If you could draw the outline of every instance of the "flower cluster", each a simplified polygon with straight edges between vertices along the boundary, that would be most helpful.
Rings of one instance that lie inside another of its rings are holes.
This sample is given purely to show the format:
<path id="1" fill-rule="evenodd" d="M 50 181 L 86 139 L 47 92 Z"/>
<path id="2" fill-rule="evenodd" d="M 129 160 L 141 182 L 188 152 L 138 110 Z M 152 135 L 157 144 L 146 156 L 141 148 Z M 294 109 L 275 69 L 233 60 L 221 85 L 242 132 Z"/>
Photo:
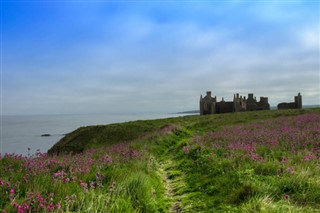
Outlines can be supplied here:
<path id="1" fill-rule="evenodd" d="M 77 200 L 77 196 L 69 196 L 67 188 L 71 189 L 76 192 L 81 191 L 85 193 L 90 190 L 94 190 L 98 188 L 103 188 L 105 177 L 101 171 L 104 168 L 116 163 L 125 162 L 139 157 L 140 153 L 132 148 L 130 144 L 123 143 L 114 145 L 108 148 L 96 150 L 97 149 L 90 149 L 81 154 L 71 155 L 52 156 L 38 152 L 34 155 L 30 156 L 26 156 L 11 154 L 6 154 L 0 158 L 1 177 L 0 182 L 0 210 L 6 213 L 6 209 L 16 209 L 18 213 L 29 212 L 59 212 L 68 211 Z M 39 185 L 38 181 L 42 179 L 46 180 L 45 186 L 41 186 L 41 190 L 34 186 Z M 66 190 L 53 190 L 57 187 L 62 187 Z"/>
<path id="2" fill-rule="evenodd" d="M 282 117 L 271 120 L 267 120 L 245 125 L 226 126 L 221 131 L 211 132 L 203 137 L 195 136 L 193 142 L 184 147 L 183 148 L 183 152 L 187 154 L 191 150 L 197 147 L 203 149 L 212 150 L 213 154 L 222 154 L 227 157 L 232 155 L 235 153 L 241 153 L 242 157 L 247 157 L 255 161 L 264 161 L 270 158 L 281 161 L 281 164 L 285 164 L 290 161 L 289 156 L 294 153 L 297 156 L 301 156 L 301 160 L 308 161 L 314 160 L 319 162 L 320 138 L 320 113 L 313 113 L 315 114 L 298 115 L 300 116 Z"/>

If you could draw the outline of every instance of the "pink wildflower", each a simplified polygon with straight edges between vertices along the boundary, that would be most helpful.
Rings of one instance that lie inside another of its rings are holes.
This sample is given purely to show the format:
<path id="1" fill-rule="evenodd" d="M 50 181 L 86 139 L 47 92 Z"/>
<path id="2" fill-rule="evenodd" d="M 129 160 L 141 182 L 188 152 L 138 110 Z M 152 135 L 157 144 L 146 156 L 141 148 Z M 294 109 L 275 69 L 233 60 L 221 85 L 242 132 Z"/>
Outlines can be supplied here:
<path id="1" fill-rule="evenodd" d="M 94 189 L 95 187 L 94 182 L 90 181 L 89 186 L 90 184 L 90 188 Z"/>
<path id="2" fill-rule="evenodd" d="M 57 209 L 60 209 L 61 208 L 61 204 L 59 203 L 57 203 L 56 206 Z"/>
<path id="3" fill-rule="evenodd" d="M 29 209 L 29 205 L 25 203 L 24 205 L 23 203 L 23 208 L 24 210 L 28 210 Z"/>
<path id="4" fill-rule="evenodd" d="M 190 152 L 188 151 L 190 151 L 188 146 L 184 146 L 183 148 L 183 152 L 187 154 Z"/>
<path id="5" fill-rule="evenodd" d="M 291 166 L 287 168 L 286 172 L 293 174 L 294 174 L 294 168 L 295 167 Z"/>
<path id="6" fill-rule="evenodd" d="M 284 164 L 287 162 L 287 158 L 283 156 L 282 159 L 281 163 Z"/>
<path id="7" fill-rule="evenodd" d="M 47 208 L 49 210 L 54 210 L 54 204 L 52 203 L 51 202 Z"/>
<path id="8" fill-rule="evenodd" d="M 313 158 L 312 154 L 310 154 L 305 156 L 304 157 L 305 162 L 306 161 L 314 159 Z"/>
<path id="9" fill-rule="evenodd" d="M 54 176 L 55 178 L 60 176 L 61 174 L 62 176 L 62 172 L 61 171 L 57 171 L 59 172 L 54 173 Z"/>

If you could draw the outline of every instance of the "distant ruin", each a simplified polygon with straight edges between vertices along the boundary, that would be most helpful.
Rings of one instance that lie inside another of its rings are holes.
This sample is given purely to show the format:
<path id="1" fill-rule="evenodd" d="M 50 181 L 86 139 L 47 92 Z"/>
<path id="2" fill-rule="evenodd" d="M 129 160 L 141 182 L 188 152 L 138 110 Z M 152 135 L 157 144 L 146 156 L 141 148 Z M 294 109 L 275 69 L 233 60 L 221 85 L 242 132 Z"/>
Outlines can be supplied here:
<path id="1" fill-rule="evenodd" d="M 205 97 L 200 96 L 200 115 L 220 113 L 242 112 L 247 111 L 270 110 L 270 105 L 268 102 L 268 97 L 261 97 L 258 102 L 252 93 L 248 94 L 248 99 L 244 96 L 239 96 L 239 94 L 235 94 L 232 101 L 225 101 L 223 97 L 220 102 L 217 102 L 217 97 L 212 97 L 211 91 L 208 91 Z M 296 101 L 289 103 L 282 103 L 278 104 L 278 109 L 302 109 L 302 97 L 299 92 L 298 96 L 295 96 L 294 99 Z"/>
<path id="2" fill-rule="evenodd" d="M 270 106 L 268 102 L 268 98 L 266 97 L 260 97 L 260 101 L 258 102 L 254 96 L 252 95 L 254 94 L 248 94 L 248 99 L 246 99 L 246 97 L 239 96 L 239 94 L 235 94 L 233 100 L 228 102 L 224 100 L 224 98 L 219 102 L 217 102 L 217 98 L 216 97 L 212 97 L 211 92 L 212 91 L 208 91 L 206 96 L 204 97 L 203 98 L 201 94 L 200 101 L 200 114 L 202 115 L 218 113 L 240 112 L 247 111 L 266 110 L 270 110 Z"/>
<path id="3" fill-rule="evenodd" d="M 294 102 L 287 103 L 283 102 L 278 104 L 277 106 L 278 110 L 285 109 L 302 109 L 302 97 L 300 93 L 298 93 L 298 95 L 294 97 Z"/>

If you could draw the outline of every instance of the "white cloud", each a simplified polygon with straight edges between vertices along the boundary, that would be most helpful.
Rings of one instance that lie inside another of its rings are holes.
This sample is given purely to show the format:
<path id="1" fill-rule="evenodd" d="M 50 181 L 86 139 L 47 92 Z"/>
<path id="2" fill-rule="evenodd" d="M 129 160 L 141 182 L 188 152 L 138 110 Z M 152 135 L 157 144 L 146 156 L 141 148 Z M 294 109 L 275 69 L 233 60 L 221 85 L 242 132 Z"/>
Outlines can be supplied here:
<path id="1" fill-rule="evenodd" d="M 303 30 L 300 32 L 298 32 L 298 41 L 300 41 L 300 45 L 304 48 L 310 50 L 317 50 L 319 54 L 320 48 L 320 33 L 319 29 L 320 25 L 318 23 L 318 26 L 316 26 L 310 29 Z"/>
<path id="2" fill-rule="evenodd" d="M 83 24 L 77 22 L 77 28 L 84 28 L 79 32 L 94 30 L 99 35 L 90 39 L 74 39 L 70 45 L 66 42 L 56 48 L 46 57 L 30 54 L 27 48 L 19 55 L 24 57 L 18 58 L 13 53 L 11 57 L 20 63 L 6 64 L 5 76 L 14 81 L 18 77 L 13 75 L 22 73 L 23 79 L 19 79 L 19 88 L 6 83 L 4 110 L 8 114 L 33 112 L 31 113 L 70 113 L 103 112 L 114 111 L 123 112 L 128 110 L 128 106 L 131 111 L 182 111 L 198 108 L 199 95 L 211 90 L 221 99 L 231 100 L 235 92 L 244 95 L 252 92 L 258 96 L 268 96 L 270 102 L 274 105 L 282 101 L 291 100 L 297 92 L 301 92 L 306 104 L 312 104 L 320 96 L 319 91 L 319 37 L 318 27 L 314 27 L 314 19 L 303 22 L 295 15 L 301 13 L 299 9 L 280 15 L 287 7 L 274 5 L 265 8 L 258 3 L 245 9 L 243 4 L 236 4 L 240 7 L 223 8 L 223 4 L 219 4 L 223 12 L 214 10 L 216 5 L 212 4 L 203 14 L 197 14 L 206 7 L 199 7 L 195 10 L 189 5 L 185 17 L 180 10 L 177 19 L 174 13 L 164 17 L 165 21 L 157 20 L 150 11 L 146 14 L 142 7 L 137 11 L 130 11 L 130 7 L 126 7 L 124 14 L 121 10 L 109 14 L 94 13 L 100 9 L 92 7 L 86 16 L 94 15 Z M 94 20 L 99 20 L 97 26 L 89 26 Z M 30 43 L 30 52 L 35 52 Z M 158 10 L 163 10 L 167 7 L 163 6 Z M 296 30 L 298 22 L 300 29 Z"/>

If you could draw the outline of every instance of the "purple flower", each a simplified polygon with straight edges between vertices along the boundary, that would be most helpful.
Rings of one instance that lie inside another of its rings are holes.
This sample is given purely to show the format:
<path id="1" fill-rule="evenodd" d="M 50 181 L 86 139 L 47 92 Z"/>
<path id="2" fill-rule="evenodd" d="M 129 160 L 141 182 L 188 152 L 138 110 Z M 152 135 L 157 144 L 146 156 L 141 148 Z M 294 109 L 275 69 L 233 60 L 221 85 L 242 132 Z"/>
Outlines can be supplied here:
<path id="1" fill-rule="evenodd" d="M 46 208 L 49 210 L 54 210 L 54 208 L 55 208 L 53 203 L 50 203 L 48 207 Z"/>
<path id="2" fill-rule="evenodd" d="M 304 157 L 305 162 L 306 161 L 314 159 L 313 158 L 312 154 L 310 154 L 305 156 Z"/>
<path id="3" fill-rule="evenodd" d="M 287 158 L 283 156 L 282 159 L 281 163 L 284 164 L 287 162 Z"/>
<path id="4" fill-rule="evenodd" d="M 286 171 L 289 173 L 294 174 L 294 168 L 295 167 L 291 166 L 289 167 L 288 167 Z"/>
<path id="5" fill-rule="evenodd" d="M 184 146 L 183 148 L 183 152 L 187 154 L 190 152 L 188 151 L 190 151 L 188 146 Z"/>
<path id="6" fill-rule="evenodd" d="M 56 206 L 57 209 L 60 209 L 61 208 L 61 204 L 59 203 L 57 203 Z"/>

